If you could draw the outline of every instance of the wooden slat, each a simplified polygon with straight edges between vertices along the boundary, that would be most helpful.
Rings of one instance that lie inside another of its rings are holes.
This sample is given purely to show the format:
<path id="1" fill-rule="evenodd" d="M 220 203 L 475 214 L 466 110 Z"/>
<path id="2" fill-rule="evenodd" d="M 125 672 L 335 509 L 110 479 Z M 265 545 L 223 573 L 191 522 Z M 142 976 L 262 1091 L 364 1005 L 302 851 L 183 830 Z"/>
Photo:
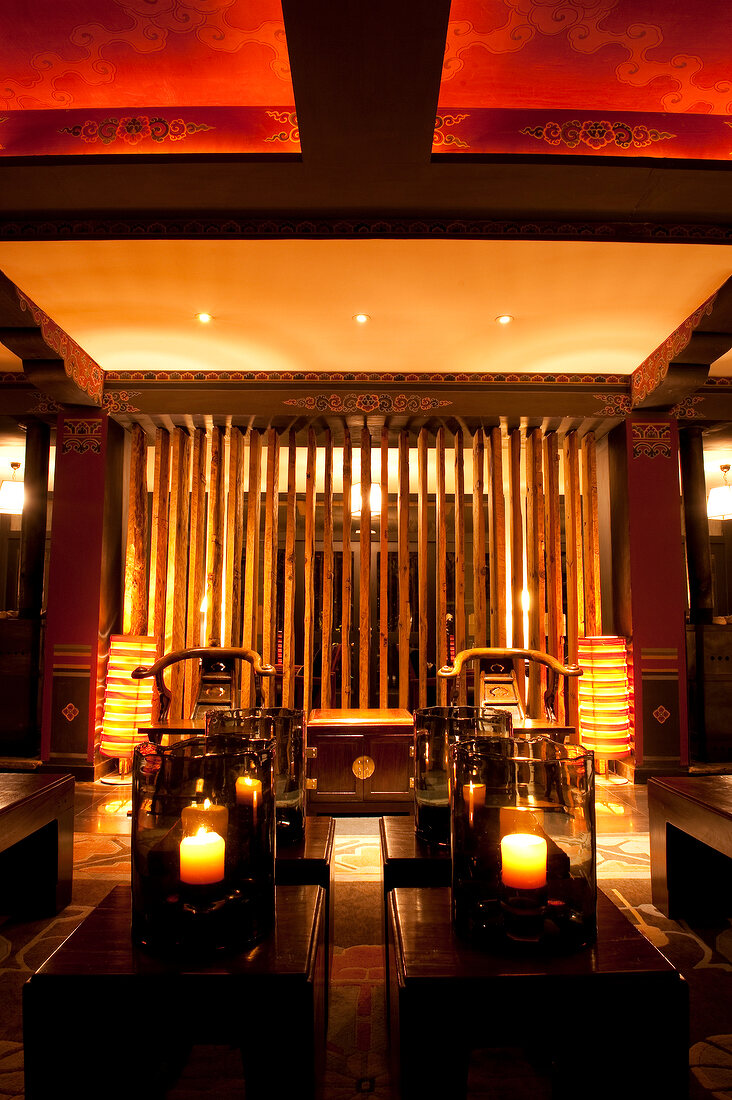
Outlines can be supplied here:
<path id="1" fill-rule="evenodd" d="M 170 436 L 166 428 L 158 428 L 156 432 L 152 507 L 151 512 L 151 538 L 148 619 L 148 633 L 157 639 L 157 655 L 162 656 L 164 645 L 165 597 L 167 574 L 167 538 L 169 503 L 170 450 Z"/>
<path id="2" fill-rule="evenodd" d="M 294 632 L 295 584 L 296 570 L 295 565 L 296 513 L 296 447 L 295 432 L 291 428 L 288 439 L 288 478 L 286 535 L 283 589 L 283 672 L 282 703 L 283 707 L 292 709 L 294 705 L 294 694 L 296 669 L 295 664 L 296 657 Z"/>
<path id="3" fill-rule="evenodd" d="M 165 651 L 185 649 L 189 508 L 190 474 L 190 435 L 183 428 L 175 428 L 172 437 L 171 487 L 168 538 L 168 562 L 166 591 L 165 638 Z M 180 662 L 171 666 L 169 670 L 169 686 L 172 696 L 170 711 L 171 720 L 183 718 L 183 690 L 184 666 Z"/>
<path id="4" fill-rule="evenodd" d="M 270 428 L 267 433 L 267 461 L 263 574 L 263 613 L 262 636 L 262 659 L 264 664 L 276 664 L 277 589 L 278 538 L 279 492 L 279 436 L 276 429 Z M 273 677 L 263 677 L 263 688 L 264 706 L 273 708 L 276 703 L 275 681 Z"/>
<path id="5" fill-rule="evenodd" d="M 437 669 L 444 667 L 447 662 L 447 547 L 446 524 L 445 461 L 445 430 L 442 426 L 437 430 L 435 442 L 436 482 L 436 620 L 436 649 Z M 447 681 L 440 677 L 437 681 L 437 705 L 447 705 Z"/>
<path id="6" fill-rule="evenodd" d="M 485 463 L 483 430 L 479 427 L 473 438 L 473 478 L 472 497 L 473 541 L 473 646 L 478 647 L 485 647 L 487 643 L 487 622 L 486 589 L 487 572 L 486 561 L 486 536 L 484 498 Z M 477 668 L 475 674 L 476 690 L 478 682 Z"/>
<path id="7" fill-rule="evenodd" d="M 148 540 L 147 441 L 145 432 L 139 424 L 134 424 L 131 433 L 128 511 L 124 591 L 123 634 L 146 635 L 148 615 L 147 564 Z"/>
<path id="8" fill-rule="evenodd" d="M 421 429 L 418 438 L 418 549 L 419 641 L 418 667 L 419 685 L 419 708 L 427 707 L 428 625 L 428 548 L 429 526 L 428 497 L 428 437 L 426 429 Z"/>
<path id="9" fill-rule="evenodd" d="M 524 581 L 523 511 L 521 481 L 521 429 L 514 429 L 509 436 L 510 449 L 509 478 L 510 511 L 511 523 L 511 591 L 512 617 L 512 647 L 517 648 L 525 648 L 523 599 Z M 519 660 L 514 666 L 518 689 L 522 699 L 525 698 L 525 663 Z"/>
<path id="10" fill-rule="evenodd" d="M 527 587 L 529 595 L 529 648 L 544 651 L 546 647 L 544 625 L 545 607 L 544 507 L 543 502 L 542 447 L 541 430 L 535 429 L 527 434 Z M 543 689 L 541 667 L 532 661 L 529 669 L 528 712 L 533 717 L 543 717 Z"/>
<path id="11" fill-rule="evenodd" d="M 201 605 L 204 593 L 206 524 L 205 519 L 207 438 L 204 428 L 197 428 L 193 434 L 190 511 L 190 523 L 186 638 L 186 648 L 203 645 Z M 197 697 L 200 675 L 198 662 L 187 662 L 185 666 L 184 693 L 184 716 L 191 715 Z"/>
<path id="12" fill-rule="evenodd" d="M 224 644 L 234 646 L 242 645 L 242 591 L 243 521 L 243 497 L 245 442 L 241 429 L 232 426 L 229 435 L 229 469 L 227 487 L 226 541 L 226 581 L 224 593 Z"/>
<path id="13" fill-rule="evenodd" d="M 206 644 L 216 646 L 222 645 L 222 605 L 224 550 L 224 476 L 225 436 L 223 427 L 214 426 L 211 437 L 209 476 L 209 493 L 207 539 L 206 618 Z"/>
<path id="14" fill-rule="evenodd" d="M 341 636 L 342 642 L 341 665 L 341 707 L 345 709 L 351 708 L 351 638 L 352 606 L 352 561 L 351 538 L 352 521 L 351 516 L 352 454 L 350 431 L 345 427 L 344 432 L 343 459 L 342 529 L 342 617 Z"/>
<path id="15" fill-rule="evenodd" d="M 370 578 L 371 514 L 370 501 L 371 479 L 371 439 L 368 427 L 364 426 L 361 433 L 361 508 L 360 531 L 360 574 L 359 597 L 359 708 L 369 708 L 371 619 L 370 596 Z"/>
<path id="16" fill-rule="evenodd" d="M 245 570 L 244 576 L 242 626 L 242 645 L 258 651 L 258 630 L 260 542 L 261 498 L 261 433 L 252 429 L 249 433 L 249 460 L 246 519 Z M 241 694 L 242 706 L 249 707 L 255 704 L 254 672 L 247 662 L 241 669 Z"/>
<path id="17" fill-rule="evenodd" d="M 456 653 L 466 648 L 465 573 L 465 537 L 463 432 L 458 428 L 454 440 L 454 481 L 455 485 L 454 508 L 455 566 L 455 613 L 454 620 Z M 458 685 L 458 703 L 464 706 L 467 702 L 467 676 L 461 674 Z"/>
<path id="18" fill-rule="evenodd" d="M 383 427 L 381 433 L 381 443 L 380 456 L 381 460 L 380 475 L 381 505 L 379 532 L 380 561 L 379 578 L 379 707 L 388 708 L 388 523 L 388 465 L 389 443 L 388 429 Z"/>
<path id="19" fill-rule="evenodd" d="M 563 603 L 561 553 L 561 524 L 559 494 L 559 455 L 558 438 L 555 431 L 545 434 L 543 444 L 544 460 L 545 512 L 546 599 L 547 603 L 547 652 L 563 662 Z M 556 697 L 556 711 L 558 720 L 563 723 L 565 719 L 563 683 Z"/>
<path id="20" fill-rule="evenodd" d="M 600 597 L 600 573 L 598 519 L 596 445 L 594 433 L 589 431 L 582 439 L 581 445 L 582 467 L 583 543 L 585 614 L 585 634 L 589 637 L 602 635 L 602 623 Z"/>
<path id="21" fill-rule="evenodd" d="M 410 690 L 410 646 L 411 612 L 409 596 L 410 565 L 409 550 L 409 435 L 407 431 L 402 431 L 399 436 L 398 449 L 399 462 L 398 477 L 398 580 L 399 602 L 399 708 L 411 709 Z"/>
<path id="22" fill-rule="evenodd" d="M 315 432 L 311 426 L 308 431 L 306 475 L 304 567 L 304 631 L 303 706 L 306 715 L 312 708 L 313 666 L 314 650 L 314 578 L 315 562 L 316 446 Z"/>
<path id="23" fill-rule="evenodd" d="M 576 664 L 578 656 L 578 637 L 584 636 L 584 596 L 582 576 L 582 527 L 579 458 L 579 443 L 576 430 L 566 434 L 564 444 L 565 551 L 567 603 L 567 664 Z M 568 678 L 568 722 L 578 730 L 579 723 L 578 704 L 578 678 Z"/>
<path id="24" fill-rule="evenodd" d="M 491 646 L 506 648 L 506 549 L 505 504 L 503 485 L 502 436 L 500 427 L 493 427 L 490 434 L 489 460 L 490 464 L 490 509 L 491 513 L 490 534 L 490 589 L 491 593 L 490 624 Z"/>
<path id="25" fill-rule="evenodd" d="M 327 429 L 325 433 L 325 446 L 323 520 L 323 569 L 322 602 L 321 663 L 321 690 L 320 707 L 325 709 L 332 707 L 332 694 L 331 671 L 333 640 L 332 636 L 334 575 L 333 518 L 333 443 L 331 430 Z"/>

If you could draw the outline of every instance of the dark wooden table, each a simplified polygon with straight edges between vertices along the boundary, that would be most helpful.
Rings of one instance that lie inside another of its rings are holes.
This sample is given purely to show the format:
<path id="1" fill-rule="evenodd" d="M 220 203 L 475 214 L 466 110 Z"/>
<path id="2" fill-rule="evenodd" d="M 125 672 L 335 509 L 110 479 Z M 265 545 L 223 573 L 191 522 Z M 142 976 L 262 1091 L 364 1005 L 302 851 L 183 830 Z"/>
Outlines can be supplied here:
<path id="1" fill-rule="evenodd" d="M 688 988 L 682 976 L 603 894 L 598 895 L 598 940 L 592 947 L 560 956 L 517 951 L 501 955 L 475 950 L 455 937 L 451 922 L 451 891 L 446 888 L 396 888 L 389 894 L 392 1001 L 392 1052 L 401 1058 L 401 1097 L 449 1096 L 453 1100 L 466 1095 L 470 1050 L 490 1048 L 524 1048 L 550 1079 L 556 1096 L 580 1096 L 645 1100 L 650 1096 L 681 1098 L 688 1095 Z M 622 1061 L 625 1042 L 638 1054 L 622 1067 L 609 1067 L 606 1055 L 612 1049 Z"/>
<path id="2" fill-rule="evenodd" d="M 0 911 L 16 914 L 39 916 L 53 915 L 71 902 L 73 859 L 74 777 L 64 774 L 2 773 L 0 777 Z"/>
<path id="3" fill-rule="evenodd" d="M 218 955 L 208 963 L 180 962 L 156 957 L 134 946 L 130 935 L 131 899 L 129 887 L 117 886 L 23 987 L 23 1037 L 25 1056 L 25 1093 L 28 1100 L 50 1100 L 65 1082 L 78 1100 L 106 1097 L 163 1097 L 179 1072 L 191 1044 L 239 1044 L 248 1099 L 286 1094 L 313 1097 L 322 1072 L 325 1044 L 324 1001 L 324 889 L 310 886 L 276 886 L 276 928 L 266 940 L 242 954 Z M 276 1082 L 290 1082 L 280 1090 Z"/>
<path id="4" fill-rule="evenodd" d="M 670 917 L 732 915 L 732 776 L 685 776 L 681 777 L 651 777 L 648 781 L 652 900 L 655 906 Z"/>

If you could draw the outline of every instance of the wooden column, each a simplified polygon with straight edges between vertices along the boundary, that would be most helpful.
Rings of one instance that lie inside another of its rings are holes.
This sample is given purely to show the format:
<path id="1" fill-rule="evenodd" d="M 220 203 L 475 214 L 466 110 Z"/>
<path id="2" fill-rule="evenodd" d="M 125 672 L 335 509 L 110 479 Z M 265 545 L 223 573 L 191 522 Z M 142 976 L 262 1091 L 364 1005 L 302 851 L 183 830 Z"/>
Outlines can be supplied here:
<path id="1" fill-rule="evenodd" d="M 489 453 L 490 475 L 490 596 L 491 600 L 490 615 L 490 637 L 492 646 L 505 648 L 507 635 L 506 624 L 506 552 L 505 501 L 503 487 L 502 438 L 500 427 L 491 428 Z"/>
<path id="2" fill-rule="evenodd" d="M 316 447 L 315 432 L 311 426 L 308 430 L 306 477 L 305 518 L 304 575 L 304 610 L 303 705 L 306 716 L 312 708 L 313 661 L 314 655 L 314 593 L 315 517 L 316 491 L 315 483 L 316 469 Z"/>
<path id="3" fill-rule="evenodd" d="M 325 438 L 324 492 L 323 511 L 323 572 L 322 605 L 321 662 L 321 691 L 320 706 L 325 709 L 332 707 L 332 694 L 331 671 L 333 640 L 332 634 L 333 620 L 334 564 L 333 529 L 333 443 L 331 430 L 326 428 Z"/>
<path id="4" fill-rule="evenodd" d="M 441 427 L 437 430 L 435 442 L 436 484 L 436 670 L 445 666 L 447 662 L 447 547 L 446 524 L 445 461 L 445 429 Z M 437 705 L 447 705 L 447 683 L 443 678 L 437 678 Z"/>
<path id="5" fill-rule="evenodd" d="M 691 625 L 711 624 L 714 610 L 712 579 L 712 565 L 706 502 L 702 428 L 697 425 L 689 425 L 679 429 L 679 443 L 689 592 L 689 616 Z"/>
<path id="6" fill-rule="evenodd" d="M 207 547 L 206 616 L 206 645 L 222 646 L 222 599 L 224 552 L 224 480 L 225 436 L 223 427 L 214 426 L 211 439 L 209 478 L 209 493 Z"/>
<path id="7" fill-rule="evenodd" d="M 352 456 L 352 446 L 349 428 L 344 428 L 343 458 L 342 529 L 342 619 L 341 636 L 342 640 L 341 693 L 341 705 L 345 710 L 351 707 L 351 633 L 352 611 L 352 560 L 351 537 L 352 520 L 351 512 Z"/>
<path id="8" fill-rule="evenodd" d="M 203 645 L 201 604 L 204 596 L 206 516 L 206 474 L 207 442 L 205 429 L 197 428 L 193 435 L 191 493 L 186 638 L 186 648 Z M 197 697 L 200 676 L 197 662 L 187 662 L 185 672 L 184 695 L 184 715 L 191 715 Z"/>
<path id="9" fill-rule="evenodd" d="M 145 635 L 148 614 L 147 573 L 148 532 L 147 527 L 148 512 L 147 485 L 147 442 L 145 432 L 138 423 L 131 430 L 128 507 L 123 610 L 123 635 Z"/>
<path id="10" fill-rule="evenodd" d="M 156 638 L 158 656 L 162 655 L 164 647 L 165 595 L 167 568 L 167 536 L 169 505 L 170 449 L 170 435 L 166 429 L 158 428 L 156 432 L 152 507 L 151 512 L 151 539 L 148 614 L 148 634 Z M 154 700 L 153 717 L 157 708 L 157 700 L 154 693 Z"/>
<path id="11" fill-rule="evenodd" d="M 521 429 L 514 429 L 509 434 L 510 457 L 509 463 L 510 531 L 512 628 L 512 647 L 517 648 L 526 648 L 526 640 L 524 634 L 524 611 L 523 607 L 524 569 L 523 510 L 521 484 Z M 525 699 L 525 662 L 519 661 L 513 664 L 520 696 Z"/>
<path id="12" fill-rule="evenodd" d="M 463 434 L 459 428 L 454 436 L 454 482 L 455 486 L 454 505 L 455 561 L 455 650 L 457 654 L 466 647 L 465 576 L 465 536 L 464 491 Z M 464 706 L 467 702 L 467 674 L 461 674 L 458 685 L 458 703 Z"/>
<path id="13" fill-rule="evenodd" d="M 166 590 L 165 638 L 165 652 L 185 649 L 188 548 L 190 473 L 190 435 L 184 428 L 175 428 L 172 437 L 171 486 L 168 534 L 168 564 Z M 183 714 L 183 685 L 185 670 L 184 663 L 180 662 L 169 667 L 169 686 L 172 697 L 170 712 L 171 720 L 190 717 Z"/>
<path id="14" fill-rule="evenodd" d="M 227 501 L 226 518 L 226 542 L 225 565 L 226 571 L 224 627 L 225 643 L 231 646 L 241 646 L 243 635 L 242 564 L 244 541 L 244 477 L 245 437 L 239 428 L 232 426 L 229 433 L 229 470 L 226 488 Z M 235 669 L 237 677 L 245 670 Z"/>
<path id="15" fill-rule="evenodd" d="M 487 577 L 486 554 L 486 534 L 484 500 L 485 466 L 485 453 L 483 428 L 479 428 L 473 438 L 473 477 L 472 500 L 473 550 L 473 600 L 474 614 L 473 645 L 479 648 L 486 646 L 488 637 L 487 626 L 486 587 Z M 479 677 L 477 667 L 474 672 L 475 684 L 477 693 Z"/>
<path id="16" fill-rule="evenodd" d="M 527 435 L 527 584 L 529 595 L 529 648 L 545 651 L 546 645 L 544 624 L 545 612 L 545 572 L 544 517 L 542 463 L 542 438 L 540 429 L 533 429 Z M 543 677 L 538 666 L 532 662 L 529 670 L 528 711 L 531 717 L 543 717 Z"/>
<path id="17" fill-rule="evenodd" d="M 389 437 L 387 428 L 383 427 L 381 432 L 380 463 L 380 480 L 381 504 L 379 533 L 379 707 L 388 709 L 388 523 L 388 467 Z"/>
<path id="18" fill-rule="evenodd" d="M 261 433 L 252 429 L 249 433 L 249 463 L 247 501 L 245 564 L 243 604 L 242 644 L 247 647 L 258 651 L 259 568 L 260 548 L 261 488 Z M 247 708 L 255 704 L 254 672 L 248 663 L 242 667 L 242 705 Z"/>
<path id="19" fill-rule="evenodd" d="M 418 673 L 419 679 L 419 707 L 424 708 L 427 704 L 428 621 L 428 437 L 426 429 L 421 429 L 418 438 L 418 577 L 419 611 L 418 633 L 419 637 Z"/>
<path id="20" fill-rule="evenodd" d="M 584 604 L 582 556 L 582 527 L 579 458 L 579 444 L 576 431 L 571 431 L 565 436 L 564 445 L 565 550 L 567 604 L 567 664 L 576 664 L 578 657 L 578 638 L 584 635 Z M 571 677 L 568 682 L 568 722 L 579 731 L 578 692 L 578 680 Z"/>
<path id="21" fill-rule="evenodd" d="M 370 555 L 371 535 L 370 531 L 371 517 L 370 497 L 371 485 L 371 441 L 368 427 L 364 426 L 361 433 L 361 506 L 360 529 L 360 574 L 359 599 L 359 708 L 369 708 L 371 619 L 370 598 Z"/>
<path id="22" fill-rule="evenodd" d="M 549 432 L 544 436 L 545 526 L 546 583 L 547 603 L 547 652 L 563 662 L 563 598 L 561 548 L 561 524 L 559 494 L 559 457 L 558 438 L 556 432 Z M 563 724 L 565 717 L 564 692 L 559 690 L 556 697 L 556 709 L 558 721 Z"/>
<path id="23" fill-rule="evenodd" d="M 411 709 L 410 690 L 410 644 L 411 622 L 410 592 L 409 521 L 409 435 L 407 431 L 400 431 L 399 438 L 398 502 L 397 506 L 398 518 L 399 638 L 399 708 Z"/>
<path id="24" fill-rule="evenodd" d="M 43 598 L 50 442 L 50 426 L 40 420 L 32 418 L 26 424 L 24 477 L 24 500 L 20 540 L 20 567 L 18 612 L 20 618 L 38 618 L 41 614 Z M 40 665 L 40 659 L 36 657 L 35 666 L 36 672 Z M 146 633 L 146 621 L 139 633 Z"/>
<path id="25" fill-rule="evenodd" d="M 594 433 L 589 431 L 582 439 L 581 446 L 582 468 L 583 549 L 585 610 L 585 635 L 589 637 L 602 635 L 602 624 L 600 594 L 600 574 L 597 489 L 596 447 Z"/>
<path id="26" fill-rule="evenodd" d="M 267 463 L 263 576 L 263 598 L 262 659 L 264 664 L 277 664 L 276 634 L 278 546 L 279 486 L 279 436 L 275 428 L 270 428 L 267 433 Z M 271 677 L 263 677 L 264 706 L 273 708 L 276 704 L 275 680 Z"/>
<path id="27" fill-rule="evenodd" d="M 296 443 L 294 430 L 290 429 L 288 440 L 288 476 L 287 509 L 283 600 L 284 604 L 283 621 L 283 707 L 291 709 L 294 707 L 295 667 L 296 658 L 294 612 L 295 600 L 295 550 L 296 528 Z"/>

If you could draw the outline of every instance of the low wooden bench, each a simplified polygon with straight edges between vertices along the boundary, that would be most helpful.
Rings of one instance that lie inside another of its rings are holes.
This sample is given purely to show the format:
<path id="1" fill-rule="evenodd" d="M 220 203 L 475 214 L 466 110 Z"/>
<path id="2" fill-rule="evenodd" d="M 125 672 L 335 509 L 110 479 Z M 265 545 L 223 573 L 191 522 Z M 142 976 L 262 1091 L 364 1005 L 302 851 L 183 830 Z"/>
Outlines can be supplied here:
<path id="1" fill-rule="evenodd" d="M 24 773 L 0 773 L 0 911 L 14 915 L 43 916 L 55 914 L 71 902 L 73 865 L 73 822 L 75 781 L 72 775 Z"/>
<path id="2" fill-rule="evenodd" d="M 732 776 L 676 776 L 648 778 L 648 786 L 652 898 L 654 906 L 670 917 L 732 916 Z"/>

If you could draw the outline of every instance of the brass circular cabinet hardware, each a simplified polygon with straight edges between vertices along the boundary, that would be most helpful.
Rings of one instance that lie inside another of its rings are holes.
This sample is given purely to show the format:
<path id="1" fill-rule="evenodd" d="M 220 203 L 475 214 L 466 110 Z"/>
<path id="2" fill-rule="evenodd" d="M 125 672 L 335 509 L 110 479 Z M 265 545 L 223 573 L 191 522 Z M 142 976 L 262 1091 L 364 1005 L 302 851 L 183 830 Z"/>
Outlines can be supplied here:
<path id="1" fill-rule="evenodd" d="M 353 774 L 360 779 L 368 779 L 374 774 L 375 768 L 375 763 L 373 759 L 367 755 L 356 758 L 353 762 L 352 767 Z"/>

